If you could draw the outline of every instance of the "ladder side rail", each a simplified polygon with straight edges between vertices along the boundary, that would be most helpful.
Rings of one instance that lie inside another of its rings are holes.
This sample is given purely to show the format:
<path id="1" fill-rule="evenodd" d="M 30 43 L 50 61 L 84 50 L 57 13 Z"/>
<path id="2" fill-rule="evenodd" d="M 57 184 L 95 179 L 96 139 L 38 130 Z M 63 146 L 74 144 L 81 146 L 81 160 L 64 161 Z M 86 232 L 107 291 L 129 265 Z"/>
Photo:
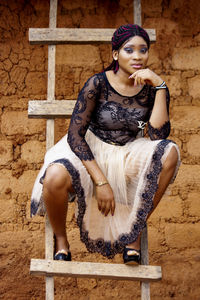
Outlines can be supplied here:
<path id="1" fill-rule="evenodd" d="M 150 264 L 149 263 L 148 248 L 148 237 L 147 226 L 146 226 L 143 231 L 141 237 L 141 264 L 146 265 Z M 142 25 L 141 6 L 141 0 L 135 0 L 133 1 L 134 13 L 134 23 L 139 25 L 140 26 Z M 150 300 L 150 283 L 148 282 L 141 282 L 141 300 Z"/>
<path id="2" fill-rule="evenodd" d="M 51 102 L 55 97 L 55 61 L 56 45 L 48 45 L 48 73 L 47 96 L 47 100 Z M 53 259 L 53 247 L 54 249 L 53 240 L 53 232 L 47 216 L 46 215 L 45 224 L 45 259 Z M 46 129 L 46 148 L 47 150 L 54 145 L 54 119 L 49 119 L 51 120 L 47 120 Z M 57 21 L 57 0 L 50 0 L 49 26 L 51 28 L 55 28 Z M 54 300 L 54 278 L 50 276 L 46 276 L 46 300 Z"/>
<path id="3" fill-rule="evenodd" d="M 134 0 L 133 2 L 133 6 L 134 12 L 133 10 L 134 19 L 134 23 L 140 26 L 142 25 L 141 10 L 141 0 Z"/>
<path id="4" fill-rule="evenodd" d="M 149 261 L 148 246 L 148 231 L 147 226 L 143 229 L 141 237 L 141 265 L 149 265 Z M 141 284 L 141 300 L 150 300 L 150 283 L 145 281 L 143 281 L 139 284 Z"/>

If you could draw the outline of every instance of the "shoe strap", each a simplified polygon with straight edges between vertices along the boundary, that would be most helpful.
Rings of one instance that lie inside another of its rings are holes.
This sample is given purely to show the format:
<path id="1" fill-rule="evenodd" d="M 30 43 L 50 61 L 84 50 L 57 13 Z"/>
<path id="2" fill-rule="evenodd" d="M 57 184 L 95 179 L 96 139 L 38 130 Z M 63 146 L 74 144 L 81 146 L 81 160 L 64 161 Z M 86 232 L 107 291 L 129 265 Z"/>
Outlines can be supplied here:
<path id="1" fill-rule="evenodd" d="M 55 255 L 56 256 L 58 254 L 64 254 L 68 255 L 69 251 L 70 250 L 66 251 L 65 249 L 60 249 L 62 250 L 57 251 Z"/>
<path id="2" fill-rule="evenodd" d="M 127 248 L 126 246 L 125 250 L 126 248 L 126 252 L 128 256 L 131 255 L 129 256 L 135 255 L 140 256 L 141 254 L 141 250 L 134 249 L 132 248 Z"/>

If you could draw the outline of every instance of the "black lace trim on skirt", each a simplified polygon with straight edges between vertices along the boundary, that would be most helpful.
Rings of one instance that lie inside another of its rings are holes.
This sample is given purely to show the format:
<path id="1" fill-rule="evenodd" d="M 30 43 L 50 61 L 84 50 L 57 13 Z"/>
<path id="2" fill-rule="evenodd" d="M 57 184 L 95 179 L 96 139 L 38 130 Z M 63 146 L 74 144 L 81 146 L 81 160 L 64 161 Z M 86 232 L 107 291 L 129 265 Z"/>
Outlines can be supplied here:
<path id="1" fill-rule="evenodd" d="M 82 228 L 80 228 L 81 235 L 81 239 L 85 244 L 87 248 L 90 252 L 97 252 L 109 258 L 113 258 L 117 253 L 122 253 L 125 246 L 137 240 L 138 236 L 142 230 L 146 227 L 146 219 L 148 215 L 153 208 L 153 199 L 158 187 L 158 183 L 157 183 L 159 175 L 162 169 L 161 159 L 165 151 L 166 146 L 171 142 L 174 142 L 170 140 L 163 140 L 157 145 L 154 155 L 153 153 L 151 168 L 150 172 L 146 175 L 147 179 L 147 183 L 141 196 L 142 198 L 142 206 L 137 215 L 137 220 L 135 224 L 133 224 L 132 228 L 130 233 L 125 233 L 120 235 L 117 241 L 113 245 L 108 241 L 104 241 L 103 239 L 93 240 L 89 238 L 89 233 Z"/>
<path id="2" fill-rule="evenodd" d="M 142 199 L 142 205 L 141 209 L 137 212 L 137 221 L 132 226 L 131 232 L 122 234 L 119 236 L 118 240 L 111 244 L 111 242 L 100 239 L 94 240 L 89 238 L 89 233 L 84 228 L 83 219 L 85 212 L 86 208 L 85 195 L 83 187 L 81 185 L 80 176 L 79 172 L 68 159 L 58 159 L 51 163 L 59 163 L 64 165 L 70 174 L 72 178 L 72 184 L 77 196 L 78 210 L 77 223 L 80 229 L 80 237 L 82 242 L 84 242 L 89 252 L 97 252 L 109 258 L 113 258 L 117 253 L 122 253 L 125 246 L 136 241 L 141 231 L 145 228 L 146 224 L 146 219 L 148 215 L 153 208 L 153 199 L 158 187 L 158 183 L 157 183 L 159 175 L 162 169 L 161 159 L 165 151 L 166 146 L 171 142 L 174 142 L 170 140 L 162 140 L 157 146 L 152 158 L 152 162 L 150 172 L 146 175 L 147 181 L 146 185 L 141 195 Z M 32 207 L 33 211 L 37 210 L 34 203 L 32 203 Z"/>

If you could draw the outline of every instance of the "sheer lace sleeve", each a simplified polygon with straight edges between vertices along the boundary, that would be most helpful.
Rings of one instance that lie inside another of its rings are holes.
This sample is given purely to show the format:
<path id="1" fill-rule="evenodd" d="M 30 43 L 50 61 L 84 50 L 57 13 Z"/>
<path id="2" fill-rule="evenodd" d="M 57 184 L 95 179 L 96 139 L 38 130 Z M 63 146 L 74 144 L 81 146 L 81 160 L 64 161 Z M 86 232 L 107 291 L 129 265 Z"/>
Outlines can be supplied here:
<path id="1" fill-rule="evenodd" d="M 85 135 L 90 123 L 92 113 L 94 110 L 100 87 L 98 76 L 95 75 L 86 82 L 84 86 L 80 92 L 72 115 L 70 124 L 68 132 L 68 142 L 73 152 L 82 160 L 93 160 L 94 158 L 89 146 L 85 140 Z"/>
<path id="2" fill-rule="evenodd" d="M 170 123 L 170 121 L 167 121 L 163 123 L 163 125 L 159 128 L 155 128 L 150 124 L 152 123 L 148 122 L 148 133 L 151 140 L 165 139 L 169 136 L 171 128 Z M 169 93 L 168 87 L 166 90 L 166 95 L 167 109 L 169 115 L 170 94 Z M 156 92 L 154 89 L 151 94 L 151 97 L 155 98 L 151 102 L 152 107 L 155 99 Z M 151 114 L 153 107 L 152 108 L 150 114 L 151 117 Z M 149 118 L 150 120 L 150 117 Z"/>

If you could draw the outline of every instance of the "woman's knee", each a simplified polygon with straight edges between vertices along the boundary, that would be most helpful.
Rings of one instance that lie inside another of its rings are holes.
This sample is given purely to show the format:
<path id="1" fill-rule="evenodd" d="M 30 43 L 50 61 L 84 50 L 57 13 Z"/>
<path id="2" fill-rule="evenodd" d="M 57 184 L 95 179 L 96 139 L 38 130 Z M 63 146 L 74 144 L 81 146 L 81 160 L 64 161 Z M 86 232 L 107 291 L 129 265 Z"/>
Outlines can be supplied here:
<path id="1" fill-rule="evenodd" d="M 178 152 L 175 146 L 173 146 L 170 151 L 163 165 L 163 169 L 167 170 L 170 169 L 175 168 L 177 164 L 179 156 L 178 157 Z"/>
<path id="2" fill-rule="evenodd" d="M 46 172 L 46 173 L 43 184 L 44 188 L 46 188 L 50 191 L 54 191 L 59 189 L 63 189 L 64 187 L 66 190 L 69 184 L 69 176 L 67 170 L 62 166 L 54 164 L 54 165 L 49 166 Z"/>

